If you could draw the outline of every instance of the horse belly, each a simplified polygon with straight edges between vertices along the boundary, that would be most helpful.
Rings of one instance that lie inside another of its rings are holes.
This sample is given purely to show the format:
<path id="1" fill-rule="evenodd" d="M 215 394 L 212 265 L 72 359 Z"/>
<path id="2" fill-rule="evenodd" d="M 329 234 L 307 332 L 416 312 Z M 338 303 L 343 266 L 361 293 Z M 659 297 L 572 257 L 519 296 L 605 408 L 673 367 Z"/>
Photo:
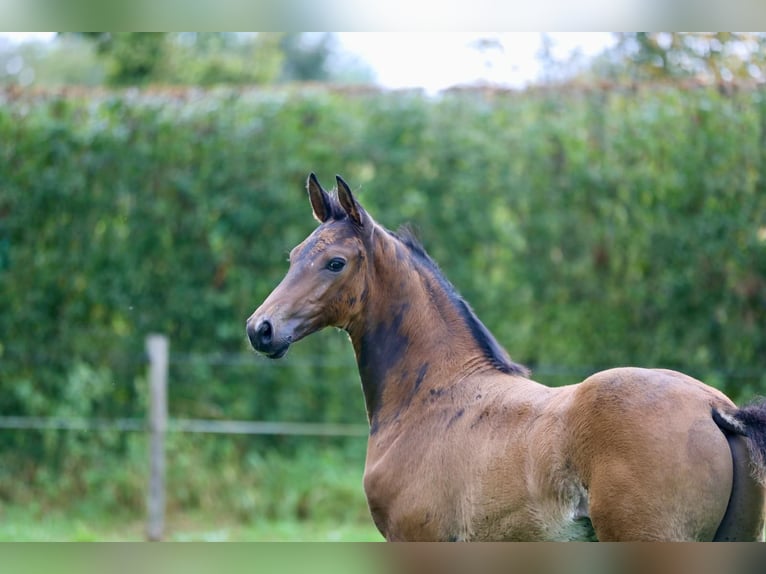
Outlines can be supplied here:
<path id="1" fill-rule="evenodd" d="M 586 516 L 571 516 L 550 518 L 532 517 L 528 515 L 521 516 L 504 516 L 495 524 L 489 527 L 479 524 L 472 531 L 471 540 L 482 541 L 543 541 L 556 542 L 577 541 L 581 542 L 596 541 L 596 535 L 590 518 Z"/>
<path id="2" fill-rule="evenodd" d="M 409 459 L 409 464 L 393 464 L 390 458 L 383 464 L 368 465 L 365 472 L 364 485 L 370 511 L 377 527 L 387 540 L 431 541 L 501 540 L 509 538 L 508 533 L 519 519 L 520 511 L 525 501 L 514 501 L 508 505 L 506 488 L 495 497 L 484 496 L 476 474 L 477 461 L 469 455 L 456 457 L 436 447 Z"/>
<path id="3" fill-rule="evenodd" d="M 404 488 L 394 497 L 384 500 L 375 491 L 367 493 L 371 513 L 376 524 L 387 540 L 416 541 L 592 541 L 596 539 L 592 523 L 587 513 L 587 498 L 572 499 L 569 503 L 552 497 L 545 499 L 549 504 L 526 497 L 512 500 L 476 500 L 465 492 L 435 497 L 433 492 Z"/>
<path id="4" fill-rule="evenodd" d="M 556 473 L 556 469 L 550 468 L 551 473 L 537 478 L 538 484 L 534 485 L 536 479 L 525 474 L 527 488 L 511 490 L 505 497 L 493 495 L 482 501 L 474 516 L 472 532 L 474 539 L 490 541 L 590 541 L 595 539 L 593 527 L 588 514 L 588 493 L 576 477 L 564 477 L 559 481 L 549 481 L 550 475 Z M 488 502 L 494 506 L 494 512 L 490 514 L 486 505 Z"/>

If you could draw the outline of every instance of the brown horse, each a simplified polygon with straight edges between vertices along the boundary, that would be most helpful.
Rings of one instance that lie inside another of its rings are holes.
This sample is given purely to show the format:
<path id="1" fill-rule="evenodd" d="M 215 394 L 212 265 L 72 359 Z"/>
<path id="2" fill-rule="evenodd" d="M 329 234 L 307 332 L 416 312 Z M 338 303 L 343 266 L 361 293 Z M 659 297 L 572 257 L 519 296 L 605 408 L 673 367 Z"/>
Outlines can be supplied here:
<path id="1" fill-rule="evenodd" d="M 347 184 L 338 176 L 336 194 L 327 194 L 312 173 L 308 181 L 309 198 L 319 227 L 290 253 L 290 268 L 284 279 L 247 321 L 247 333 L 254 348 L 272 358 L 282 357 L 292 343 L 328 325 L 347 330 L 355 351 L 370 425 L 364 486 L 373 520 L 387 540 L 757 540 L 763 532 L 766 441 L 766 402 L 739 409 L 724 394 L 684 374 L 668 370 L 621 368 L 600 372 L 575 385 L 552 389 L 529 379 L 527 369 L 513 362 L 412 236 L 406 232 L 392 233 L 376 223 L 354 198 Z"/>

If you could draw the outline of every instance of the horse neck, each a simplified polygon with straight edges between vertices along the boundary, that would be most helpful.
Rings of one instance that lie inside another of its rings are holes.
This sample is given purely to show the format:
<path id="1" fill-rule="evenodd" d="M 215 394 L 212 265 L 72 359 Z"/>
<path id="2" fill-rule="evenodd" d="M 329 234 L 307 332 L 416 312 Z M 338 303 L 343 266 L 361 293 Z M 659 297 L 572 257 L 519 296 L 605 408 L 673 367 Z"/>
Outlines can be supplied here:
<path id="1" fill-rule="evenodd" d="M 470 328 L 466 325 L 436 271 L 423 264 L 409 248 L 379 227 L 368 268 L 366 301 L 363 313 L 348 329 L 356 355 L 372 433 L 376 432 L 380 425 L 398 418 L 410 404 L 418 393 L 426 392 L 436 384 L 443 388 L 468 373 L 491 367 L 471 336 Z"/>

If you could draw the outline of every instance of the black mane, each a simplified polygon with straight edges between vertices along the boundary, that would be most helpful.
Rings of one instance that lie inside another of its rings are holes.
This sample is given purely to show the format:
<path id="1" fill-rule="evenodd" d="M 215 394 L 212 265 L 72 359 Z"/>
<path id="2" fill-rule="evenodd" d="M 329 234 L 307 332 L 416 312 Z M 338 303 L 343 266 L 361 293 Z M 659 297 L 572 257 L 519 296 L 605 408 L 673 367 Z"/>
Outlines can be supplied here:
<path id="1" fill-rule="evenodd" d="M 435 261 L 430 257 L 410 226 L 404 225 L 399 228 L 397 232 L 386 230 L 388 234 L 400 241 L 410 252 L 415 260 L 425 267 L 430 272 L 443 288 L 465 322 L 484 355 L 493 367 L 502 372 L 508 374 L 527 377 L 530 371 L 525 367 L 512 361 L 509 355 L 480 320 L 470 306 L 462 297 L 441 271 Z M 332 190 L 328 195 L 330 200 L 329 205 L 331 218 L 336 221 L 348 220 L 348 215 L 339 202 L 336 190 Z"/>
<path id="2" fill-rule="evenodd" d="M 389 233 L 407 247 L 417 261 L 429 270 L 443 288 L 465 322 L 484 355 L 490 362 L 492 366 L 503 373 L 525 377 L 529 375 L 529 370 L 525 367 L 512 361 L 509 355 L 480 320 L 470 306 L 462 297 L 444 275 L 437 264 L 428 254 L 411 227 L 404 225 L 396 233 L 388 231 Z"/>

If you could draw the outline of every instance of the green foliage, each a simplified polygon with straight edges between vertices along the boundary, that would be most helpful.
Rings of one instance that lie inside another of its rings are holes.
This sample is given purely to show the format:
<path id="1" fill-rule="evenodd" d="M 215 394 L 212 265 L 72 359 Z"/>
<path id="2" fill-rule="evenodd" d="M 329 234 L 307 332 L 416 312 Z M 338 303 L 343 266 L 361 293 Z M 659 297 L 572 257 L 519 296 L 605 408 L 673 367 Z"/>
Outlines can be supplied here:
<path id="1" fill-rule="evenodd" d="M 144 33 L 89 32 L 85 33 L 61 33 L 48 45 L 29 44 L 17 47 L 0 45 L 0 83 L 28 85 L 92 85 L 102 83 L 115 86 L 140 85 L 182 85 L 186 86 L 253 85 L 310 81 L 322 82 L 362 83 L 370 81 L 371 72 L 363 63 L 353 60 L 341 51 L 333 35 L 326 33 L 282 33 L 270 32 L 248 33 L 215 32 Z"/>
<path id="2" fill-rule="evenodd" d="M 334 36 L 329 33 L 317 33 L 309 35 L 304 33 L 284 33 L 280 40 L 280 47 L 285 56 L 285 64 L 282 70 L 282 79 L 289 81 L 325 81 L 330 79 L 329 61 L 334 50 Z"/>
<path id="3" fill-rule="evenodd" d="M 81 34 L 95 41 L 98 52 L 108 58 L 107 78 L 111 84 L 118 85 L 140 85 L 148 82 L 155 78 L 156 72 L 165 56 L 167 41 L 167 33 L 153 32 L 92 32 Z"/>
<path id="4" fill-rule="evenodd" d="M 276 448 L 264 437 L 230 437 L 172 434 L 168 442 L 168 491 L 171 495 L 168 513 L 195 510 L 219 513 L 222 509 L 245 525 L 262 521 L 310 521 L 345 523 L 370 521 L 362 485 L 365 440 L 361 438 L 324 440 L 314 439 L 304 441 L 295 448 Z"/>
<path id="5" fill-rule="evenodd" d="M 391 228 L 412 221 L 430 253 L 516 360 L 534 367 L 537 379 L 550 384 L 571 384 L 599 368 L 629 364 L 678 368 L 710 382 L 741 401 L 766 390 L 766 155 L 766 91 L 665 88 L 659 89 L 451 93 L 434 100 L 416 93 L 353 93 L 325 90 L 145 92 L 5 96 L 0 112 L 0 413 L 24 416 L 143 417 L 146 410 L 144 339 L 148 332 L 165 332 L 171 339 L 170 412 L 177 417 L 362 423 L 366 420 L 353 355 L 344 334 L 330 329 L 299 343 L 279 364 L 250 355 L 244 331 L 245 319 L 285 274 L 287 252 L 314 228 L 303 184 L 310 170 L 326 181 L 341 172 L 376 219 Z M 225 509 L 247 521 L 256 517 L 352 520 L 365 512 L 361 489 L 362 450 L 334 441 L 319 441 L 311 448 L 295 437 L 236 438 L 177 435 L 169 440 L 170 506 Z M 88 496 L 101 506 L 142 512 L 146 453 L 143 435 L 65 431 L 15 432 L 0 433 L 0 499 L 44 500 L 46 505 Z"/>
<path id="6" fill-rule="evenodd" d="M 30 42 L 17 45 L 0 42 L 0 85 L 42 86 L 81 85 L 93 86 L 103 84 L 105 77 L 105 70 L 93 45 L 76 37 L 64 36 L 49 44 Z"/>
<path id="7" fill-rule="evenodd" d="M 716 83 L 747 80 L 763 81 L 766 77 L 766 58 L 763 51 L 766 46 L 766 34 L 761 33 L 705 32 L 623 32 L 617 34 L 617 45 L 598 57 L 591 68 L 595 75 L 612 79 L 640 81 L 670 79 L 691 79 L 712 81 Z"/>
<path id="8" fill-rule="evenodd" d="M 162 70 L 161 76 L 156 79 L 159 83 L 207 86 L 225 84 L 268 84 L 276 81 L 285 62 L 285 56 L 280 47 L 281 35 L 276 33 L 259 33 L 253 39 L 239 40 L 233 33 L 185 33 L 178 36 L 169 46 L 169 53 Z"/>

